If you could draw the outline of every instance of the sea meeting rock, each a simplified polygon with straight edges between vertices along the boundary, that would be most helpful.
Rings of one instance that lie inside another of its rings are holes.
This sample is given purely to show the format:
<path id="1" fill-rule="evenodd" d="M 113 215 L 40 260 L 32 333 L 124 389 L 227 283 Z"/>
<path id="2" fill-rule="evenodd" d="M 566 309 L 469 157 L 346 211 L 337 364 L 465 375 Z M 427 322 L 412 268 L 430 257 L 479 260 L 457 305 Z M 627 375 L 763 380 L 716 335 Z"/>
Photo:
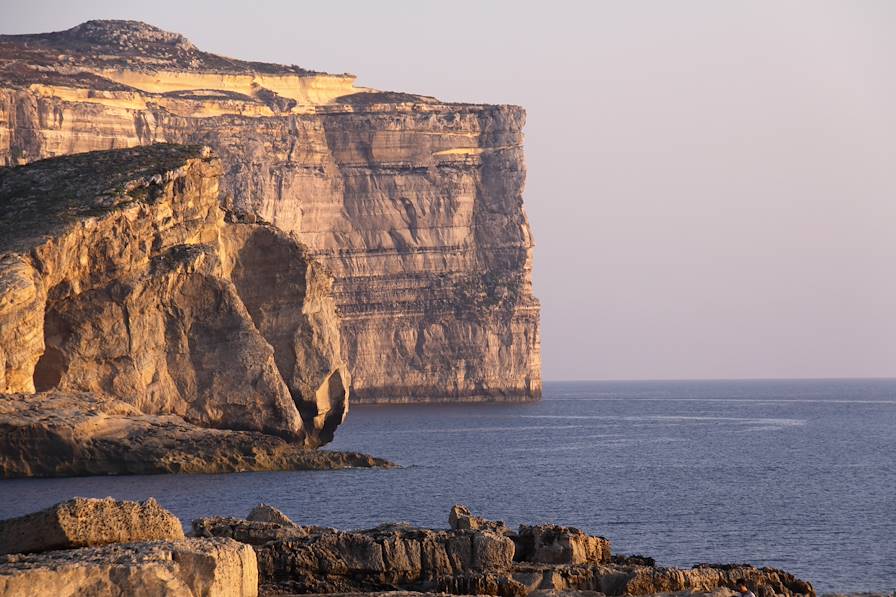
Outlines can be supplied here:
<path id="1" fill-rule="evenodd" d="M 369 530 L 349 531 L 257 520 L 209 517 L 192 521 L 194 538 L 167 541 L 139 540 L 134 533 L 118 533 L 112 538 L 136 542 L 29 554 L 0 555 L 0 596 L 15 595 L 220 595 L 363 594 L 379 593 L 476 594 L 506 597 L 583 597 L 644 595 L 733 597 L 730 590 L 742 578 L 758 597 L 816 597 L 812 585 L 782 570 L 745 565 L 698 565 L 688 569 L 657 567 L 649 557 L 609 556 L 609 544 L 600 544 L 576 564 L 569 553 L 545 555 L 516 552 L 520 533 L 535 545 L 568 547 L 567 542 L 587 542 L 588 535 L 569 527 L 550 525 L 523 525 L 518 532 L 483 529 L 424 529 L 405 524 L 385 524 Z M 73 505 L 91 511 L 90 524 L 84 525 L 96 536 L 95 526 L 106 517 L 115 530 L 124 526 L 117 508 L 126 507 L 131 514 L 143 513 L 144 524 L 161 528 L 159 506 L 150 500 L 142 504 L 111 502 L 107 500 L 72 500 L 54 508 L 60 511 Z M 10 522 L 40 532 L 50 509 Z M 263 517 L 278 510 L 268 506 Z M 171 515 L 161 518 L 171 523 L 177 520 Z M 72 520 L 83 521 L 85 517 L 71 516 Z"/>
<path id="2" fill-rule="evenodd" d="M 109 544 L 162 540 L 176 541 L 184 538 L 181 521 L 151 498 L 141 503 L 130 501 L 118 501 L 110 497 L 101 499 L 79 497 L 52 506 L 44 510 L 20 517 L 0 521 L 0 554 L 39 552 Z"/>
<path id="3" fill-rule="evenodd" d="M 394 467 L 390 462 L 359 453 L 312 449 L 276 436 L 250 431 L 212 429 L 191 424 L 177 415 L 154 415 L 141 413 L 135 406 L 107 396 L 89 393 L 52 391 L 33 394 L 0 394 L 0 478 L 122 474 L 193 473 L 225 473 L 249 471 L 296 470 L 322 470 L 358 467 Z"/>

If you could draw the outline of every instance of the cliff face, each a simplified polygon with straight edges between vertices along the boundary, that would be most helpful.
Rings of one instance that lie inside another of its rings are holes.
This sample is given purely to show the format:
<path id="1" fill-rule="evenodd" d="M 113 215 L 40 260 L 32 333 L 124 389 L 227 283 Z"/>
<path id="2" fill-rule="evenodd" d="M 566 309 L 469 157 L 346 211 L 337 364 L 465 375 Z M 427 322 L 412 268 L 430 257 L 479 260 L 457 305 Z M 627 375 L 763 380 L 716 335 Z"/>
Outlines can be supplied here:
<path id="1" fill-rule="evenodd" d="M 218 202 L 221 164 L 203 148 L 163 145 L 90 153 L 40 161 L 24 167 L 0 169 L 0 394 L 22 392 L 90 393 L 118 398 L 147 415 L 176 415 L 195 426 L 274 434 L 312 447 L 328 441 L 347 412 L 349 379 L 341 352 L 330 278 L 295 239 L 269 225 L 228 222 Z"/>
<path id="2" fill-rule="evenodd" d="M 353 87 L 354 76 L 315 73 L 295 67 L 243 62 L 200 52 L 184 38 L 136 22 L 91 22 L 61 33 L 0 37 L 0 163 L 17 164 L 57 155 L 159 142 L 200 143 L 212 146 L 223 162 L 222 188 L 227 209 L 258 216 L 300 239 L 334 276 L 333 293 L 338 308 L 343 352 L 352 370 L 353 394 L 356 400 L 423 400 L 534 399 L 540 396 L 539 307 L 530 285 L 532 242 L 521 199 L 525 173 L 522 145 L 523 110 L 513 106 L 446 104 L 432 98 Z M 277 297 L 257 297 L 266 300 L 276 310 Z"/>

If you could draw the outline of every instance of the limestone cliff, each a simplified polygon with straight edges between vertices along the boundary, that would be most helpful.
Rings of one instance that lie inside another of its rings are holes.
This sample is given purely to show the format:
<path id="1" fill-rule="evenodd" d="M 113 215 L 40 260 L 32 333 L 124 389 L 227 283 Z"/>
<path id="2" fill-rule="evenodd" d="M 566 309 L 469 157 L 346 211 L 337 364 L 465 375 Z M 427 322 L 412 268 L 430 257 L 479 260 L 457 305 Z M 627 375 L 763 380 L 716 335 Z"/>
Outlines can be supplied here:
<path id="1" fill-rule="evenodd" d="M 154 145 L 140 148 L 88 153 L 39 161 L 26 166 L 0 169 L 0 394 L 41 392 L 88 393 L 117 398 L 147 415 L 175 415 L 195 426 L 265 433 L 315 446 L 328 441 L 347 412 L 349 379 L 342 356 L 330 278 L 295 239 L 268 224 L 235 222 L 218 204 L 221 163 L 203 147 Z M 33 422 L 15 427 L 20 433 Z"/>
<path id="2" fill-rule="evenodd" d="M 344 355 L 351 368 L 354 400 L 532 400 L 540 396 L 539 306 L 531 291 L 532 240 L 521 200 L 525 171 L 522 143 L 525 114 L 519 107 L 444 103 L 425 96 L 381 92 L 353 86 L 354 76 L 311 72 L 297 67 L 246 62 L 201 52 L 181 36 L 135 22 L 93 21 L 59 33 L 0 37 L 0 164 L 19 164 L 57 155 L 161 142 L 209 144 L 222 157 L 224 202 L 230 211 L 257 215 L 299 238 L 334 276 L 333 292 L 338 307 Z"/>

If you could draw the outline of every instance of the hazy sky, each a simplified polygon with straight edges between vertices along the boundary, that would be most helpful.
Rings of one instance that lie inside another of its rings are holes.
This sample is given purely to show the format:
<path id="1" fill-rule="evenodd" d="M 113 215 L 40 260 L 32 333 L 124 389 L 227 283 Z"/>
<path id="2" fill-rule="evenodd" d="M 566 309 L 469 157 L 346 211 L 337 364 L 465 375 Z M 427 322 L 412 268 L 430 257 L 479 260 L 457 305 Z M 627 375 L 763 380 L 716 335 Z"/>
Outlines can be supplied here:
<path id="1" fill-rule="evenodd" d="M 314 69 L 359 74 L 359 85 L 436 95 L 442 99 L 520 104 L 528 110 L 526 203 L 536 240 L 535 287 L 542 304 L 544 379 L 601 379 L 896 376 L 896 1 L 756 1 L 491 2 L 172 2 L 4 1 L 0 31 L 10 33 L 61 30 L 91 18 L 136 18 L 184 34 L 202 49 L 247 59 L 291 63 Z"/>

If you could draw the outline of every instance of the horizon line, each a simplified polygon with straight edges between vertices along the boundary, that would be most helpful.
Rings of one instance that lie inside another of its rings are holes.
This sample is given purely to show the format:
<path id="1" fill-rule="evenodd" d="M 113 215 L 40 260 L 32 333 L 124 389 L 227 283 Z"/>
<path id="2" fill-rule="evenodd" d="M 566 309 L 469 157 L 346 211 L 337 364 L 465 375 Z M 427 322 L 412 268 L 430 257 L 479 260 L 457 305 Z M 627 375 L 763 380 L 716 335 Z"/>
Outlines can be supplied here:
<path id="1" fill-rule="evenodd" d="M 764 381 L 896 381 L 896 376 L 841 376 L 839 377 L 733 377 L 729 378 L 721 377 L 691 378 L 591 378 L 543 379 L 541 383 L 574 383 L 597 382 L 701 382 L 724 381 L 742 381 L 746 382 L 753 381 L 759 382 Z"/>

